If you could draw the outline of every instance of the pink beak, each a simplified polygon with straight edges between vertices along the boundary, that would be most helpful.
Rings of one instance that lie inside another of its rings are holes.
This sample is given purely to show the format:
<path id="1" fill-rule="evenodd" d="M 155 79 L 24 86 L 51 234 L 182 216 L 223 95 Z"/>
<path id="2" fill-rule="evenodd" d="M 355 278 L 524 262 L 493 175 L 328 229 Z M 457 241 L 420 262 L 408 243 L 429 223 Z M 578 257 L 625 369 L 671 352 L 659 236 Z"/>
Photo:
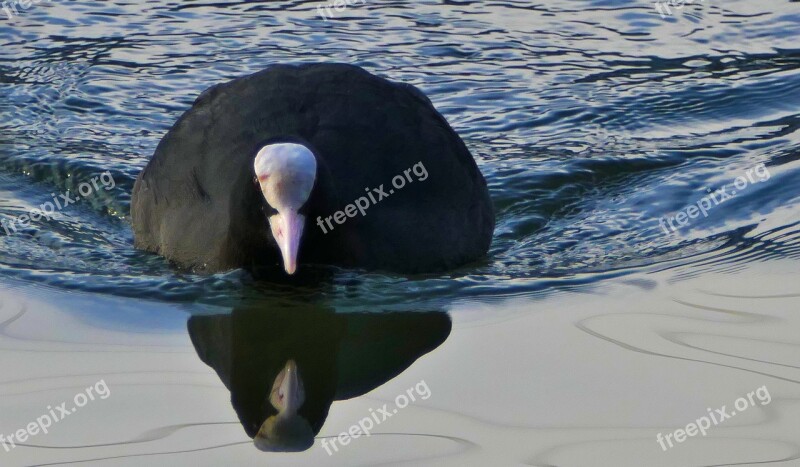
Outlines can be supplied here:
<path id="1" fill-rule="evenodd" d="M 282 254 L 284 267 L 287 273 L 291 275 L 296 271 L 297 265 L 297 257 L 301 238 L 303 231 L 305 218 L 294 211 L 287 211 L 278 214 L 281 225 L 281 234 L 278 243 Z"/>

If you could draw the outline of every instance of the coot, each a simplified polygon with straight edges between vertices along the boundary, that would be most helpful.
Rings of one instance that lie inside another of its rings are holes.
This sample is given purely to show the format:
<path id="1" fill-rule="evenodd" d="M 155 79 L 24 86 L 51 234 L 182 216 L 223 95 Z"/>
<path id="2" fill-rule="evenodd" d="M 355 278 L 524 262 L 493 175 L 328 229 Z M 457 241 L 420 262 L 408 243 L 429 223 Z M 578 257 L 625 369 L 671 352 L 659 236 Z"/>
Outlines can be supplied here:
<path id="1" fill-rule="evenodd" d="M 446 270 L 478 259 L 487 253 L 494 228 L 494 212 L 485 181 L 465 144 L 426 97 L 412 85 L 392 82 L 349 64 L 310 64 L 306 65 L 273 65 L 262 71 L 214 86 L 202 93 L 161 140 L 151 160 L 137 178 L 132 195 L 131 214 L 136 247 L 163 255 L 181 267 L 212 273 L 229 269 L 283 266 L 287 273 L 294 274 L 299 262 L 414 273 Z"/>

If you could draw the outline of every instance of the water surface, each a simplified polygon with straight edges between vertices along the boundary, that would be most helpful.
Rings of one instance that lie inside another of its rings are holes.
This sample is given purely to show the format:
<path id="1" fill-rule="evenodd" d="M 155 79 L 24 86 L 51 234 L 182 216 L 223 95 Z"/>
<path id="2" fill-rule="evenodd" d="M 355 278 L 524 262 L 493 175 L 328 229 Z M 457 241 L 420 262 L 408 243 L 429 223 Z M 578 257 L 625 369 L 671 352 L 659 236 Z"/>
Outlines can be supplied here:
<path id="1" fill-rule="evenodd" d="M 796 359 L 793 319 L 799 238 L 800 12 L 795 2 L 703 1 L 682 7 L 663 19 L 649 1 L 455 2 L 359 1 L 327 20 L 320 17 L 316 2 L 142 2 L 56 1 L 39 3 L 0 25 L 0 217 L 7 222 L 105 172 L 114 180 L 52 216 L 0 234 L 0 256 L 6 320 L 28 311 L 3 329 L 10 342 L 4 351 L 0 432 L 9 433 L 35 418 L 49 405 L 104 377 L 114 396 L 77 413 L 54 432 L 8 454 L 16 466 L 98 459 L 97 465 L 203 465 L 208 461 L 314 463 L 362 464 L 419 459 L 485 464 L 492 460 L 535 465 L 579 465 L 603 455 L 611 466 L 646 457 L 651 465 L 710 465 L 784 460 L 798 450 L 787 426 L 748 423 L 661 453 L 654 434 L 690 423 L 708 406 L 719 406 L 765 383 L 788 402 L 764 406 L 770 420 L 791 418 Z M 133 250 L 128 214 L 132 183 L 169 127 L 205 88 L 275 63 L 351 62 L 388 78 L 418 85 L 461 134 L 487 180 L 497 211 L 497 229 L 487 259 L 444 274 L 411 276 L 315 267 L 294 281 L 256 281 L 240 270 L 206 277 L 176 270 L 161 258 Z M 366 314 L 377 314 L 386 349 L 404 348 L 391 316 L 449 315 L 454 330 L 397 352 L 405 357 L 390 363 L 379 355 L 361 378 L 351 372 L 352 353 L 327 366 L 343 383 L 327 388 L 343 397 L 378 388 L 364 397 L 334 400 L 319 437 L 337 435 L 375 408 L 423 379 L 431 386 L 432 398 L 409 408 L 383 430 L 387 435 L 361 439 L 329 459 L 319 445 L 300 456 L 258 453 L 239 422 L 223 377 L 192 339 L 189 319 L 235 320 L 238 310 L 260 308 L 281 317 L 290 309 L 307 314 L 305 323 L 282 328 L 265 317 L 267 328 L 312 330 L 294 336 L 375 354 L 364 341 Z M 731 195 L 738 176 L 747 181 L 737 194 L 673 231 L 668 222 L 724 186 Z M 682 283 L 701 289 L 702 310 L 669 298 Z M 323 333 L 326 322 L 337 322 L 344 334 Z M 507 324 L 460 327 L 464 319 Z M 760 439 L 758 446 L 732 443 L 719 439 Z M 702 377 L 712 354 L 716 378 Z M 731 289 L 724 276 L 738 277 L 741 290 Z M 735 324 L 719 324 L 723 316 L 739 317 Z M 602 318 L 583 322 L 591 310 Z"/>

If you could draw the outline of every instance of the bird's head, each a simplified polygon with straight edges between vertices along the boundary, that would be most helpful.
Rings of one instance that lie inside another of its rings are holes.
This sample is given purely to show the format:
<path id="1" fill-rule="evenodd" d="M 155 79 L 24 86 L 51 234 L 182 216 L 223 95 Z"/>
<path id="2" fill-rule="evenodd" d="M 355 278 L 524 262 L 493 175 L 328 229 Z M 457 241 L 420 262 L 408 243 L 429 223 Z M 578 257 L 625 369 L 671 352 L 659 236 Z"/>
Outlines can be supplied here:
<path id="1" fill-rule="evenodd" d="M 289 275 L 296 271 L 298 251 L 305 223 L 305 215 L 301 213 L 301 209 L 308 200 L 315 183 L 317 164 L 316 157 L 306 146 L 294 143 L 267 144 L 257 152 L 254 163 L 255 175 L 262 193 L 272 211 L 269 217 L 271 232 L 282 255 L 284 268 Z"/>
<path id="2" fill-rule="evenodd" d="M 303 383 L 297 365 L 293 360 L 289 360 L 274 382 L 269 401 L 274 408 L 278 410 L 278 414 L 270 416 L 264 421 L 254 439 L 254 443 L 259 450 L 270 452 L 293 452 L 307 450 L 314 443 L 314 432 L 308 420 L 296 412 L 302 406 L 305 400 L 305 393 Z"/>

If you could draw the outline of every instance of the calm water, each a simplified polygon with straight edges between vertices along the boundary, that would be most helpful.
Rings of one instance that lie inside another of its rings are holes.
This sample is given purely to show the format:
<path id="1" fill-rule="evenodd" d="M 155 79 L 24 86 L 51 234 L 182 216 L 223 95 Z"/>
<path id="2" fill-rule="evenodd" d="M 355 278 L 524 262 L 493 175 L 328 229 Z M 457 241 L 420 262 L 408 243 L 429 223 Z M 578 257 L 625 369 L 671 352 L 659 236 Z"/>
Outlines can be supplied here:
<path id="1" fill-rule="evenodd" d="M 651 465 L 709 465 L 789 459 L 800 447 L 784 426 L 740 432 L 725 439 L 759 438 L 763 446 L 736 445 L 750 457 L 698 438 L 664 455 L 654 434 L 673 430 L 771 380 L 788 400 L 798 396 L 795 375 L 714 360 L 717 381 L 698 376 L 711 352 L 797 371 L 797 322 L 787 311 L 797 307 L 800 242 L 800 3 L 703 0 L 661 17 L 650 1 L 452 2 L 366 0 L 322 20 L 315 2 L 143 2 L 54 0 L 23 9 L 11 21 L 0 12 L 0 215 L 7 222 L 96 177 L 101 183 L 79 201 L 29 225 L 0 229 L 0 268 L 4 290 L 2 367 L 0 433 L 10 433 L 34 419 L 49 405 L 104 377 L 114 393 L 105 408 L 91 406 L 64 426 L 7 454 L 15 466 L 99 459 L 95 465 L 199 465 L 235 462 L 370 464 L 418 460 L 474 464 L 589 465 L 603 454 L 609 466 L 647 457 Z M 343 61 L 421 88 L 463 137 L 487 179 L 497 212 L 496 234 L 487 260 L 446 274 L 410 277 L 321 268 L 308 270 L 293 280 L 255 281 L 241 270 L 207 277 L 177 272 L 160 258 L 133 250 L 129 216 L 130 189 L 163 134 L 205 88 L 273 63 Z M 333 402 L 320 436 L 335 436 L 381 405 L 369 398 L 377 386 L 386 401 L 425 378 L 433 395 L 407 411 L 437 408 L 380 430 L 407 435 L 373 436 L 350 452 L 329 457 L 316 445 L 314 461 L 302 454 L 261 454 L 253 448 L 232 408 L 225 375 L 234 368 L 269 367 L 305 351 L 310 383 Z M 711 326 L 724 315 L 665 317 L 686 300 L 670 289 L 684 283 L 704 293 L 694 310 L 724 309 L 740 327 Z M 603 332 L 583 323 L 592 304 L 608 318 Z M 771 419 L 790 417 L 796 406 L 769 404 Z M 668 333 L 680 349 L 643 349 Z M 672 386 L 685 377 L 697 378 L 694 392 Z M 656 355 L 672 355 L 686 366 L 666 367 Z M 605 444 L 616 438 L 641 438 L 641 445 Z M 636 289 L 641 311 L 632 307 L 626 287 Z M 237 322 L 264 334 L 237 335 Z M 675 415 L 654 421 L 641 414 L 649 411 Z M 737 389 L 743 373 L 762 375 Z M 615 400 L 593 410 L 586 400 Z M 563 446 L 581 441 L 580 455 Z M 692 331 L 711 340 L 691 341 Z"/>

